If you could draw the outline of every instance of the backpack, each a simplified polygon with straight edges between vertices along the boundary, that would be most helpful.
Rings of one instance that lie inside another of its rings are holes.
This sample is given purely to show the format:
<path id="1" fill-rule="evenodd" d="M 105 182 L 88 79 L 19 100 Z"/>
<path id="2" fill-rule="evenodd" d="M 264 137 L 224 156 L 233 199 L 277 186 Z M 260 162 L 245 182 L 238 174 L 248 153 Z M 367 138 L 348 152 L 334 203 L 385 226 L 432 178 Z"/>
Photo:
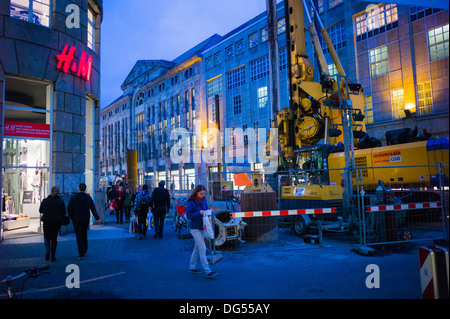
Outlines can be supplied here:
<path id="1" fill-rule="evenodd" d="M 150 203 L 151 199 L 150 194 L 145 193 L 141 195 L 139 209 L 141 212 L 143 211 L 147 212 L 150 206 Z"/>

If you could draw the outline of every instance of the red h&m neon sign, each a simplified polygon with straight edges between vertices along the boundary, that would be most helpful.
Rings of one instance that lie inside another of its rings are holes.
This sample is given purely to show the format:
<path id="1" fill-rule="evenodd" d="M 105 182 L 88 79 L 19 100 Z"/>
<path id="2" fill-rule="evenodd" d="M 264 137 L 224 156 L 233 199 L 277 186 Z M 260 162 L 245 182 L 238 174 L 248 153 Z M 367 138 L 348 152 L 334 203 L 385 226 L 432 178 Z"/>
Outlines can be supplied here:
<path id="1" fill-rule="evenodd" d="M 66 44 L 62 53 L 56 56 L 59 62 L 58 61 L 57 69 L 62 69 L 65 73 L 69 73 L 69 71 L 75 74 L 79 77 L 90 81 L 91 74 L 92 68 L 92 62 L 93 60 L 92 55 L 87 56 L 86 52 L 82 52 L 79 59 L 79 63 L 73 62 L 74 58 L 74 54 L 76 49 L 73 45 L 69 51 L 69 46 Z"/>

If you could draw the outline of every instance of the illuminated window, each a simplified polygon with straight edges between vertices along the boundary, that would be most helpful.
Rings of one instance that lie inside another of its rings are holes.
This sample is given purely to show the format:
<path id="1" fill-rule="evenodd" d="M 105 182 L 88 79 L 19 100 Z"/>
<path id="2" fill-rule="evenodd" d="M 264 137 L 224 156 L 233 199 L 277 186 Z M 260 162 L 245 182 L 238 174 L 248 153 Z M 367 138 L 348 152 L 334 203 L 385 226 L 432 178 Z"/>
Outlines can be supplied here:
<path id="1" fill-rule="evenodd" d="M 367 8 L 363 13 L 358 14 L 355 18 L 354 23 L 356 35 L 356 40 L 360 41 L 379 34 L 390 30 L 394 28 L 398 27 L 398 15 L 397 8 L 395 4 L 381 4 L 379 5 L 372 5 Z"/>
<path id="2" fill-rule="evenodd" d="M 88 47 L 93 50 L 94 50 L 95 38 L 95 16 L 92 10 L 89 7 L 88 12 Z"/>
<path id="3" fill-rule="evenodd" d="M 338 72 L 336 67 L 334 63 L 330 63 L 332 64 L 328 64 L 328 68 L 330 76 L 334 78 L 336 81 L 337 79 Z"/>
<path id="4" fill-rule="evenodd" d="M 216 95 L 220 95 L 222 86 L 222 76 L 219 76 L 217 77 L 207 81 L 207 99 Z"/>
<path id="5" fill-rule="evenodd" d="M 261 41 L 262 43 L 268 40 L 269 35 L 268 34 L 268 28 L 267 26 L 262 29 L 261 30 Z"/>
<path id="6" fill-rule="evenodd" d="M 402 89 L 397 89 L 399 90 L 395 90 L 391 91 L 391 102 L 393 117 L 396 119 L 403 118 L 406 116 L 404 112 L 405 107 L 404 94 L 404 90 Z"/>
<path id="7" fill-rule="evenodd" d="M 251 70 L 251 81 L 256 80 L 264 77 L 268 75 L 270 70 L 269 67 L 269 59 L 268 55 L 251 62 L 250 64 Z"/>
<path id="8" fill-rule="evenodd" d="M 373 77 L 381 75 L 388 73 L 388 65 L 387 46 L 383 45 L 385 46 L 378 47 L 369 51 L 369 61 L 370 67 L 371 77 Z"/>
<path id="9" fill-rule="evenodd" d="M 374 123 L 373 122 L 373 111 L 372 100 L 372 96 L 366 96 L 365 99 L 365 114 L 366 124 Z"/>
<path id="10" fill-rule="evenodd" d="M 259 108 L 262 108 L 267 106 L 268 104 L 268 90 L 267 86 L 263 86 L 265 87 L 258 88 L 257 94 L 258 98 L 258 104 Z"/>
<path id="11" fill-rule="evenodd" d="M 243 66 L 235 69 L 228 72 L 227 73 L 227 89 L 230 90 L 238 87 L 245 84 L 245 65 Z"/>
<path id="12" fill-rule="evenodd" d="M 364 33 L 366 33 L 367 29 L 366 24 L 366 13 L 362 13 L 364 14 L 359 15 L 355 18 L 356 34 L 356 35 L 360 35 Z"/>
<path id="13" fill-rule="evenodd" d="M 43 26 L 50 27 L 50 0 L 11 0 L 10 11 L 10 16 L 18 19 L 34 23 Z"/>
<path id="14" fill-rule="evenodd" d="M 430 61 L 432 61 L 447 57 L 449 56 L 449 24 L 430 30 L 427 33 L 428 41 L 428 45 Z"/>
<path id="15" fill-rule="evenodd" d="M 329 0 L 329 7 L 330 9 L 342 3 L 343 3 L 344 0 Z"/>
<path id="16" fill-rule="evenodd" d="M 257 46 L 258 44 L 258 34 L 256 33 L 254 33 L 249 36 L 249 47 L 252 48 Z"/>
<path id="17" fill-rule="evenodd" d="M 417 87 L 417 96 L 419 112 L 420 115 L 431 114 L 432 112 L 432 96 L 431 83 L 429 82 L 423 82 L 425 83 L 418 84 Z"/>
<path id="18" fill-rule="evenodd" d="M 286 25 L 285 18 L 283 18 L 279 20 L 277 24 L 277 30 L 278 34 L 280 34 L 286 31 Z"/>

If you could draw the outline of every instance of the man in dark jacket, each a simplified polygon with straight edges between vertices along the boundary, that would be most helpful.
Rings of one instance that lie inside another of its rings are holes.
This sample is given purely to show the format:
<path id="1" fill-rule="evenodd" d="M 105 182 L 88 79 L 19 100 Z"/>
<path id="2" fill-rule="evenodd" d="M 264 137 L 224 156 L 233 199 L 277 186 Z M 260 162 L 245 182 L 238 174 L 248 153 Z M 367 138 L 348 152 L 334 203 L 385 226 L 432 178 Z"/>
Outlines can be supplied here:
<path id="1" fill-rule="evenodd" d="M 100 224 L 100 218 L 98 214 L 95 206 L 91 196 L 85 193 L 87 187 L 85 183 L 81 183 L 78 189 L 78 193 L 72 196 L 69 202 L 68 207 L 68 213 L 73 222 L 74 229 L 76 236 L 79 255 L 78 259 L 84 259 L 88 247 L 87 236 L 87 231 L 89 226 L 90 218 L 90 211 L 93 214 L 98 224 Z"/>
<path id="2" fill-rule="evenodd" d="M 153 190 L 151 198 L 150 205 L 153 214 L 154 220 L 155 233 L 154 238 L 163 238 L 163 231 L 165 216 L 169 210 L 170 206 L 170 195 L 168 190 L 164 188 L 165 182 L 160 180 L 158 187 Z"/>
<path id="3" fill-rule="evenodd" d="M 66 207 L 64 202 L 59 195 L 59 188 L 55 185 L 51 190 L 51 195 L 44 199 L 40 205 L 39 211 L 42 215 L 41 220 L 43 223 L 44 237 L 44 241 L 46 252 L 45 259 L 48 260 L 51 258 L 52 262 L 56 260 L 55 256 L 57 245 L 57 241 L 58 233 L 61 227 L 64 217 L 66 214 Z"/>
<path id="4" fill-rule="evenodd" d="M 134 207 L 135 217 L 136 215 L 138 219 L 139 233 L 139 241 L 147 234 L 147 217 L 149 210 L 151 198 L 148 189 L 148 185 L 144 184 L 142 191 L 139 192 L 136 197 Z"/>

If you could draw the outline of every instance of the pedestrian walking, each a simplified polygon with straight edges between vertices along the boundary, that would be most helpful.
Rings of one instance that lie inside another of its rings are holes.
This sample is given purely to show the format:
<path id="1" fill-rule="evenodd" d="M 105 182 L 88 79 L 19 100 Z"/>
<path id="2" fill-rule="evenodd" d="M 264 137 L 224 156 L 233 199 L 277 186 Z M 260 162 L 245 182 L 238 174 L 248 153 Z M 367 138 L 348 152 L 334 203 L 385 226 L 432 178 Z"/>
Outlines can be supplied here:
<path id="1" fill-rule="evenodd" d="M 146 236 L 147 230 L 147 216 L 149 211 L 151 198 L 148 189 L 148 185 L 144 184 L 141 190 L 136 197 L 134 211 L 135 217 L 137 214 L 138 220 L 139 240 Z"/>
<path id="2" fill-rule="evenodd" d="M 52 262 L 56 260 L 55 256 L 57 245 L 57 240 L 58 234 L 62 224 L 64 217 L 66 214 L 66 207 L 64 202 L 59 195 L 59 188 L 55 185 L 51 190 L 51 194 L 45 199 L 44 199 L 40 205 L 39 211 L 42 215 L 41 220 L 43 222 L 44 240 L 45 247 L 46 251 L 45 260 L 49 261 L 50 257 Z"/>
<path id="3" fill-rule="evenodd" d="M 118 198 L 116 199 L 117 201 L 118 207 L 116 210 L 116 219 L 118 224 L 123 224 L 124 206 L 124 201 L 125 191 L 123 186 L 121 184 L 118 189 Z"/>
<path id="4" fill-rule="evenodd" d="M 205 197 L 206 193 L 206 188 L 202 185 L 198 185 L 193 190 L 186 205 L 186 214 L 189 221 L 191 233 L 195 241 L 195 246 L 191 256 L 189 267 L 190 269 L 190 273 L 196 274 L 202 272 L 197 267 L 198 258 L 200 258 L 201 263 L 207 278 L 214 278 L 217 274 L 210 269 L 206 255 L 206 250 L 205 237 L 203 225 L 203 217 L 204 213 L 208 208 Z"/>
<path id="5" fill-rule="evenodd" d="M 123 208 L 125 217 L 125 221 L 127 224 L 130 220 L 131 213 L 131 209 L 133 205 L 132 198 L 131 190 L 127 187 L 125 190 L 124 201 L 124 206 Z"/>
<path id="6" fill-rule="evenodd" d="M 73 223 L 78 249 L 79 255 L 78 259 L 84 259 L 88 248 L 87 232 L 88 230 L 90 219 L 90 214 L 91 212 L 99 225 L 100 223 L 100 219 L 93 201 L 90 195 L 86 193 L 87 184 L 81 183 L 78 188 L 78 193 L 72 196 L 69 202 L 68 208 L 68 212 L 69 216 Z"/>
<path id="7" fill-rule="evenodd" d="M 116 213 L 116 207 L 111 208 L 113 206 L 112 202 L 115 200 L 116 200 L 116 204 L 115 202 L 114 206 L 116 206 L 119 195 L 118 192 L 118 188 L 116 184 L 112 185 L 111 186 L 107 192 L 107 197 L 109 201 L 110 204 L 110 215 L 112 215 Z"/>
<path id="8" fill-rule="evenodd" d="M 166 182 L 160 181 L 157 188 L 153 190 L 151 198 L 150 207 L 152 210 L 154 221 L 155 233 L 154 238 L 163 238 L 163 232 L 165 217 L 168 212 L 170 208 L 170 195 L 168 190 L 164 187 Z"/>

